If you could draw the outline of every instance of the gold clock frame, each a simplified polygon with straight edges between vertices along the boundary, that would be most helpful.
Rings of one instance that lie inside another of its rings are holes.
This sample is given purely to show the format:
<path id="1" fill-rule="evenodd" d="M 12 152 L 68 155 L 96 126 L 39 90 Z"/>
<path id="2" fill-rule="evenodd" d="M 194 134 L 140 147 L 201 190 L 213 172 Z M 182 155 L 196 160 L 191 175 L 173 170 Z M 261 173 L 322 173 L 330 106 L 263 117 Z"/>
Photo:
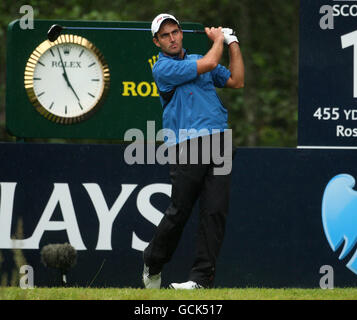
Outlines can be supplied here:
<path id="1" fill-rule="evenodd" d="M 77 35 L 65 34 L 59 37 L 56 41 L 52 42 L 48 40 L 41 43 L 32 53 L 26 64 L 24 76 L 24 86 L 30 101 L 38 112 L 47 119 L 59 124 L 70 124 L 77 123 L 89 118 L 102 104 L 109 89 L 110 83 L 110 71 L 108 65 L 105 60 L 103 55 L 95 45 L 85 38 Z M 41 56 L 48 50 L 53 47 L 60 44 L 67 44 L 67 43 L 80 45 L 93 52 L 101 64 L 103 79 L 103 84 L 100 96 L 97 99 L 92 108 L 82 115 L 73 117 L 64 117 L 53 114 L 41 105 L 34 91 L 34 73 L 36 65 Z"/>

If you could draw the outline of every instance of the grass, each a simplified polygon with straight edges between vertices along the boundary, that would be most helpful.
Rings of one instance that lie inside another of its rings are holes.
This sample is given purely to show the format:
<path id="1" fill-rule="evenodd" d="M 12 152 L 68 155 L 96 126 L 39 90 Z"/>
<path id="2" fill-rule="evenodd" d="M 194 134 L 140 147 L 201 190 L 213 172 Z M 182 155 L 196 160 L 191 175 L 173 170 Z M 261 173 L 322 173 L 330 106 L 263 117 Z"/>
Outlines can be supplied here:
<path id="1" fill-rule="evenodd" d="M 248 288 L 231 289 L 226 288 L 218 289 L 203 289 L 191 291 L 166 289 L 148 289 L 116 288 L 45 288 L 23 289 L 16 287 L 0 287 L 0 300 L 357 300 L 357 288 L 337 288 L 328 290 L 316 289 L 290 289 Z"/>

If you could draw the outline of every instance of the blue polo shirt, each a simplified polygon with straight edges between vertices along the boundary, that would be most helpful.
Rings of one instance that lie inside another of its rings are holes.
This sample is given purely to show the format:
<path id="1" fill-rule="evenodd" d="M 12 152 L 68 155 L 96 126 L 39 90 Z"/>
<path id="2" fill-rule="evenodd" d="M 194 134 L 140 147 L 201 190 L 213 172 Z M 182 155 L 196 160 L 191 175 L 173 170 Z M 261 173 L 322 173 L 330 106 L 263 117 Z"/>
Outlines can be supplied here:
<path id="1" fill-rule="evenodd" d="M 228 128 L 227 122 L 228 114 L 216 92 L 215 87 L 223 88 L 231 74 L 229 70 L 220 64 L 212 71 L 199 75 L 197 73 L 197 65 L 196 60 L 201 59 L 203 55 L 191 54 L 187 55 L 186 50 L 183 59 L 176 56 L 173 57 L 160 53 L 159 58 L 153 68 L 153 76 L 156 84 L 160 92 L 171 92 L 175 87 L 175 92 L 170 101 L 163 110 L 163 128 L 172 130 L 175 134 L 174 136 L 164 133 L 165 137 L 165 142 L 169 145 L 179 143 L 187 139 L 187 130 L 190 130 L 189 138 L 193 138 L 212 133 L 213 129 L 221 131 Z M 160 94 L 160 102 L 164 107 L 165 101 Z"/>

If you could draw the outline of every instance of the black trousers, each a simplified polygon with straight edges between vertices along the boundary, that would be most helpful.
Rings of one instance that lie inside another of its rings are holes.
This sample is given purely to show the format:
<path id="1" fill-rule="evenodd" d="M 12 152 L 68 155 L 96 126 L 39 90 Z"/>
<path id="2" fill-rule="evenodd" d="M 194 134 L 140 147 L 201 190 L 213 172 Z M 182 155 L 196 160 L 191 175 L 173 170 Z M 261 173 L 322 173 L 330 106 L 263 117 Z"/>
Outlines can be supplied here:
<path id="1" fill-rule="evenodd" d="M 221 175 L 215 175 L 213 168 L 218 167 L 211 158 L 209 164 L 204 164 L 202 160 L 202 138 L 198 138 L 198 163 L 190 164 L 171 164 L 169 168 L 172 188 L 171 202 L 154 235 L 148 246 L 144 251 L 144 263 L 148 265 L 151 274 L 156 274 L 161 271 L 165 263 L 169 262 L 178 244 L 185 225 L 191 214 L 195 202 L 199 200 L 199 221 L 195 257 L 189 279 L 207 287 L 213 287 L 216 269 L 216 262 L 224 237 L 226 217 L 229 209 L 229 202 L 231 174 Z M 176 148 L 177 160 L 185 147 L 179 144 Z M 192 141 L 188 140 L 186 151 L 188 159 L 190 158 L 190 145 Z M 223 149 L 223 134 L 221 134 L 220 141 L 221 154 Z"/>

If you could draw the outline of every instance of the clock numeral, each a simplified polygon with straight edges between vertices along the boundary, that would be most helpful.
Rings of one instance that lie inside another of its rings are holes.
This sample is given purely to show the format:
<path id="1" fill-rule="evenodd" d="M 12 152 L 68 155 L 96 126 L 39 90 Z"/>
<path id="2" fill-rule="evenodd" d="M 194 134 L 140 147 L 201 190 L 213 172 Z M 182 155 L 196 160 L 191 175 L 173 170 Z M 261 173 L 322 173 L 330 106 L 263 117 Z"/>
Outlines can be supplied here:
<path id="1" fill-rule="evenodd" d="M 43 92 L 39 94 L 38 93 L 37 97 L 43 96 L 42 95 L 46 92 Z"/>
<path id="2" fill-rule="evenodd" d="M 43 80 L 40 78 L 33 78 L 33 80 Z"/>
<path id="3" fill-rule="evenodd" d="M 99 79 L 93 79 L 90 81 L 99 81 Z"/>
<path id="4" fill-rule="evenodd" d="M 39 64 L 45 67 L 45 64 L 41 63 L 43 62 L 38 61 Z"/>
<path id="5" fill-rule="evenodd" d="M 88 68 L 91 67 L 97 63 L 94 62 L 88 66 Z"/>
<path id="6" fill-rule="evenodd" d="M 89 95 L 94 98 L 96 97 L 92 94 L 88 92 L 88 96 Z"/>
<path id="7" fill-rule="evenodd" d="M 51 110 L 54 104 L 54 102 L 52 102 L 49 108 Z"/>
<path id="8" fill-rule="evenodd" d="M 65 114 L 67 114 L 67 106 L 65 106 Z"/>
<path id="9" fill-rule="evenodd" d="M 53 57 L 55 56 L 51 48 L 50 51 L 50 52 Z"/>
<path id="10" fill-rule="evenodd" d="M 84 52 L 84 48 L 80 53 L 79 57 L 79 59 Z"/>

